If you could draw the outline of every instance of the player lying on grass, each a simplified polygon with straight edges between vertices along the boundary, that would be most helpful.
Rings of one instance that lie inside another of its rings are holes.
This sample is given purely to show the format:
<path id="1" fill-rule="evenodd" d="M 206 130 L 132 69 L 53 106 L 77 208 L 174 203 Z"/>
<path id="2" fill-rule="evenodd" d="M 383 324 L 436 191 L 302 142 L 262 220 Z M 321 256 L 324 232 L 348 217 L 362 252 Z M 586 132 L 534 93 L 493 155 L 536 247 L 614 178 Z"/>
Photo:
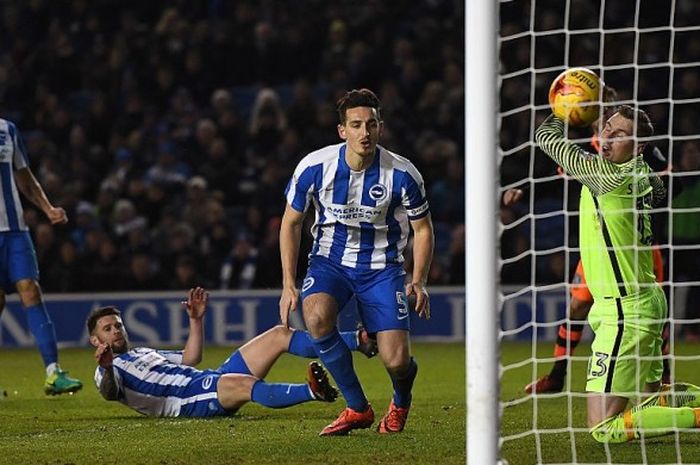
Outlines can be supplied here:
<path id="1" fill-rule="evenodd" d="M 666 194 L 662 183 L 642 157 L 643 143 L 638 143 L 637 138 L 649 138 L 653 133 L 653 127 L 646 113 L 623 105 L 606 120 L 601 135 L 601 152 L 593 155 L 567 139 L 564 134 L 564 122 L 552 115 L 537 129 L 535 137 L 539 147 L 570 175 L 582 183 L 579 226 L 581 255 L 588 285 L 594 300 L 588 319 L 595 335 L 589 364 L 586 388 L 588 394 L 587 409 L 588 425 L 594 438 L 600 442 L 625 442 L 643 435 L 650 437 L 671 433 L 679 428 L 695 428 L 700 426 L 700 388 L 686 384 L 676 384 L 670 389 L 661 389 L 661 333 L 667 310 L 666 298 L 654 275 L 651 242 L 650 209 Z M 641 391 L 651 394 L 649 398 L 634 408 L 626 410 L 629 400 L 638 396 Z"/>
<path id="2" fill-rule="evenodd" d="M 272 328 L 243 345 L 216 369 L 199 370 L 192 367 L 201 361 L 203 349 L 203 319 L 207 309 L 208 293 L 200 287 L 190 290 L 184 304 L 191 328 L 183 351 L 160 350 L 142 347 L 130 348 L 126 329 L 123 324 L 119 310 L 114 307 L 104 307 L 92 311 L 87 320 L 91 344 L 96 347 L 95 358 L 98 364 L 95 374 L 95 384 L 105 400 L 115 400 L 145 415 L 154 416 L 208 417 L 232 414 L 247 402 L 252 401 L 271 408 L 281 408 L 309 401 L 333 402 L 339 393 L 329 382 L 326 372 L 318 362 L 311 362 L 309 366 L 307 384 L 267 383 L 263 380 L 279 356 L 285 352 L 308 358 L 316 357 L 308 333 L 279 326 Z M 342 333 L 342 339 L 351 349 L 360 351 L 369 357 L 377 354 L 376 345 L 363 330 Z"/>

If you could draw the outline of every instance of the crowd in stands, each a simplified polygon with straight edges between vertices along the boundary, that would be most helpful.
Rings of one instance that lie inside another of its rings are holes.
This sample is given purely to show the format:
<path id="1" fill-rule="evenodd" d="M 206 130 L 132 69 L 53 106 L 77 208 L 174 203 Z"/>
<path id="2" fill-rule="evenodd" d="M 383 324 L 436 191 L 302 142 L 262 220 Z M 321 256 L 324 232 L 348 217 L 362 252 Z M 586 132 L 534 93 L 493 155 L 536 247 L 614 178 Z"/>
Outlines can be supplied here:
<path id="1" fill-rule="evenodd" d="M 455 0 L 371 2 L 276 1 L 96 0 L 7 0 L 0 7 L 0 117 L 15 121 L 25 138 L 33 171 L 54 204 L 66 208 L 70 221 L 66 226 L 51 227 L 44 216 L 25 202 L 27 219 L 35 242 L 43 289 L 48 292 L 184 289 L 197 285 L 215 289 L 277 288 L 281 285 L 278 238 L 285 186 L 297 161 L 306 153 L 337 141 L 335 100 L 348 89 L 371 87 L 382 100 L 386 130 L 382 145 L 411 159 L 424 175 L 437 234 L 436 255 L 430 279 L 431 285 L 464 283 L 464 96 L 463 3 Z"/>

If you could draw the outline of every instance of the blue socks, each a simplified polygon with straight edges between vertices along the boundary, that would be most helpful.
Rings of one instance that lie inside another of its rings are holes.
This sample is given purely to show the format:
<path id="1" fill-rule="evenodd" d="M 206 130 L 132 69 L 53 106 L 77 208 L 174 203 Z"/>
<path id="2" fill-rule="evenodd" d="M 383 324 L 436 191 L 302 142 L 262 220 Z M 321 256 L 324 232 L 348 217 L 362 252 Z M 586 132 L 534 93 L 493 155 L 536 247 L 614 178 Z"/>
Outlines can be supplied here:
<path id="1" fill-rule="evenodd" d="M 406 408 L 410 406 L 411 400 L 411 393 L 413 384 L 416 377 L 418 368 L 414 358 L 411 357 L 407 371 L 403 374 L 399 376 L 394 375 L 390 373 L 391 378 L 394 390 L 393 401 L 396 406 L 402 408 Z"/>
<path id="2" fill-rule="evenodd" d="M 26 316 L 29 328 L 35 339 L 43 360 L 45 366 L 57 362 L 58 358 L 58 352 L 55 332 L 53 324 L 50 319 L 45 306 L 42 301 L 41 303 L 31 306 L 25 308 Z"/>
<path id="3" fill-rule="evenodd" d="M 335 380 L 349 407 L 356 411 L 362 412 L 367 409 L 368 403 L 358 379 L 354 371 L 353 364 L 352 355 L 348 347 L 344 342 L 336 327 L 331 333 L 318 339 L 312 339 L 313 345 L 319 358 Z"/>
<path id="4" fill-rule="evenodd" d="M 298 356 L 308 358 L 316 358 L 317 354 L 311 336 L 307 331 L 299 330 L 293 330 L 292 336 L 289 344 L 288 353 Z M 356 331 L 348 331 L 346 332 L 340 332 L 340 336 L 351 351 L 357 350 L 358 344 Z"/>
<path id="5" fill-rule="evenodd" d="M 304 384 L 267 383 L 259 379 L 253 386 L 251 393 L 251 400 L 266 407 L 275 408 L 282 408 L 313 400 L 315 400 L 308 385 Z"/>

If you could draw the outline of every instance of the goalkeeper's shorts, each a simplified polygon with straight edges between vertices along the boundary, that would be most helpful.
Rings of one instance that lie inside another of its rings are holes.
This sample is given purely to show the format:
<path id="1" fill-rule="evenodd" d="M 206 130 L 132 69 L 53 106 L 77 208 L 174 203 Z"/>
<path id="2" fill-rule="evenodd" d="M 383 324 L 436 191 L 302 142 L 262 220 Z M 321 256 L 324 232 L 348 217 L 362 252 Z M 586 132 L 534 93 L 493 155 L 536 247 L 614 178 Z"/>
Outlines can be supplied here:
<path id="1" fill-rule="evenodd" d="M 597 299 L 587 317 L 595 336 L 591 349 L 592 353 L 588 363 L 586 392 L 609 393 L 624 397 L 631 397 L 644 389 L 645 384 L 660 381 L 663 372 L 662 353 L 662 330 L 667 311 L 666 298 L 661 288 L 657 286 L 645 292 L 620 299 Z"/>

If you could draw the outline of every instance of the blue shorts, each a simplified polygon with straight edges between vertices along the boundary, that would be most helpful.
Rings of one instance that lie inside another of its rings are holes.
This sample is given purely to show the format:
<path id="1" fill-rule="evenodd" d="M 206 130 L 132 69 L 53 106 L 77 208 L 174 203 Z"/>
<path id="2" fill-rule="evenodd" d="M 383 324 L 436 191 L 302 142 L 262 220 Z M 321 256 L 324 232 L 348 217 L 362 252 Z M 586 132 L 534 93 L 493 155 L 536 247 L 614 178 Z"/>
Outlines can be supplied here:
<path id="1" fill-rule="evenodd" d="M 307 274 L 304 280 L 302 288 L 302 299 L 316 293 L 327 293 L 334 297 L 338 305 L 339 311 L 343 309 L 354 293 L 356 297 L 358 312 L 367 331 L 371 333 L 387 330 L 399 329 L 408 331 L 410 327 L 409 309 L 404 291 L 405 272 L 400 265 L 389 265 L 385 268 L 377 270 L 364 269 L 360 270 L 336 264 L 323 257 L 313 257 L 310 262 Z"/>
<path id="2" fill-rule="evenodd" d="M 25 231 L 17 232 L 0 232 L 0 285 L 5 292 L 9 294 L 16 291 L 15 284 L 19 281 L 25 279 L 39 280 L 39 273 L 35 250 L 29 232 Z"/>
<path id="3" fill-rule="evenodd" d="M 219 380 L 221 376 L 228 373 L 251 374 L 245 362 L 237 350 L 216 370 L 206 370 L 192 379 L 186 387 L 182 396 L 184 398 L 181 408 L 179 416 L 190 417 L 207 417 L 233 415 L 236 412 L 224 409 L 218 400 L 217 393 L 217 388 Z"/>
<path id="4" fill-rule="evenodd" d="M 217 386 L 222 373 L 212 370 L 205 370 L 191 380 L 184 390 L 181 395 L 182 401 L 179 416 L 184 417 L 208 417 L 229 415 L 233 413 L 224 409 L 218 400 L 217 395 Z"/>

